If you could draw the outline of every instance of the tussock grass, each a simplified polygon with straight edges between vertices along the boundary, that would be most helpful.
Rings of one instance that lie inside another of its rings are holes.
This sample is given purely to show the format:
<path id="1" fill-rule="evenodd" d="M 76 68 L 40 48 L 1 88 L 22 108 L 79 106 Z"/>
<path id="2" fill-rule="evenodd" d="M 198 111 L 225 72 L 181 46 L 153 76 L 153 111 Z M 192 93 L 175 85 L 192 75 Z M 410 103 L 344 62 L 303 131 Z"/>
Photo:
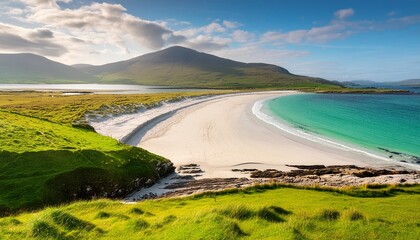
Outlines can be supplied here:
<path id="1" fill-rule="evenodd" d="M 136 208 L 132 208 L 130 211 L 130 213 L 138 215 L 140 215 L 144 214 L 144 211 L 139 208 L 135 207 Z"/>
<path id="2" fill-rule="evenodd" d="M 343 214 L 345 218 L 350 219 L 348 220 L 353 221 L 364 220 L 365 218 L 365 216 L 359 211 L 355 209 L 351 209 L 347 211 Z"/>
<path id="3" fill-rule="evenodd" d="M 106 212 L 100 211 L 96 214 L 95 218 L 100 219 L 106 219 L 111 217 L 111 214 Z"/>
<path id="4" fill-rule="evenodd" d="M 291 188 L 276 188 L 262 191 L 248 190 L 246 194 L 241 192 L 207 196 L 143 201 L 134 205 L 123 204 L 116 201 L 106 200 L 83 201 L 30 213 L 25 213 L 11 217 L 0 218 L 0 239 L 71 239 L 186 239 L 259 239 L 402 239 L 418 239 L 420 232 L 418 225 L 420 214 L 417 210 L 420 194 L 416 193 L 396 192 L 392 197 L 378 198 L 355 197 L 334 192 Z M 408 189 L 415 192 L 420 186 L 400 187 L 395 188 Z M 106 217 L 98 219 L 97 215 L 106 213 Z M 144 214 L 137 214 L 138 210 L 132 209 L 140 209 Z M 12 219 L 18 220 L 18 224 L 13 223 Z"/>
<path id="5" fill-rule="evenodd" d="M 46 222 L 44 221 L 35 221 L 32 227 L 32 236 L 35 237 L 45 239 L 68 239 L 63 233 L 59 231 L 56 227 L 52 226 Z"/>
<path id="6" fill-rule="evenodd" d="M 318 214 L 318 218 L 321 220 L 325 220 L 330 221 L 338 220 L 340 217 L 340 212 L 334 209 L 324 209 Z"/>
<path id="7" fill-rule="evenodd" d="M 142 219 L 136 219 L 134 220 L 129 220 L 127 223 L 127 228 L 133 231 L 140 231 L 144 230 L 150 226 L 150 224 L 146 221 Z"/>
<path id="8" fill-rule="evenodd" d="M 274 211 L 270 208 L 268 207 L 264 207 L 257 211 L 257 216 L 260 218 L 270 222 L 283 222 L 286 221 L 282 218 Z"/>
<path id="9" fill-rule="evenodd" d="M 67 213 L 57 210 L 58 211 L 54 211 L 51 213 L 51 217 L 54 223 L 61 226 L 67 230 L 85 230 L 89 231 L 95 228 L 95 225 L 92 224 L 88 222 L 82 220 Z"/>
<path id="10" fill-rule="evenodd" d="M 255 214 L 255 213 L 244 205 L 232 205 L 234 206 L 229 206 L 219 212 L 222 212 L 220 213 L 231 218 L 239 220 L 243 220 L 248 219 L 256 215 Z"/>

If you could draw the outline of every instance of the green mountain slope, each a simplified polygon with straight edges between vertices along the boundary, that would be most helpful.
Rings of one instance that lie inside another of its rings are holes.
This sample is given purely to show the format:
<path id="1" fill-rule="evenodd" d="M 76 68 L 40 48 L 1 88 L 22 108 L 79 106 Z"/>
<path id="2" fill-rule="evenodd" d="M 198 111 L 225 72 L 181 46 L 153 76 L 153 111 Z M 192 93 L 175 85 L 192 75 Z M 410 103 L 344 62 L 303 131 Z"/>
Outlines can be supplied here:
<path id="1" fill-rule="evenodd" d="M 98 80 L 94 76 L 85 73 L 77 69 L 48 59 L 34 54 L 0 54 L 0 84 L 5 83 L 79 83 L 94 82 Z"/>
<path id="2" fill-rule="evenodd" d="M 315 87 L 327 85 L 334 85 L 333 83 L 322 79 L 295 75 L 291 74 L 288 70 L 275 65 L 260 63 L 244 63 L 222 58 L 190 49 L 176 46 L 128 60 L 99 66 L 85 65 L 74 65 L 74 67 L 96 76 L 103 82 L 110 83 L 131 83 L 153 85 L 178 86 L 201 87 L 230 88 L 296 88 Z"/>

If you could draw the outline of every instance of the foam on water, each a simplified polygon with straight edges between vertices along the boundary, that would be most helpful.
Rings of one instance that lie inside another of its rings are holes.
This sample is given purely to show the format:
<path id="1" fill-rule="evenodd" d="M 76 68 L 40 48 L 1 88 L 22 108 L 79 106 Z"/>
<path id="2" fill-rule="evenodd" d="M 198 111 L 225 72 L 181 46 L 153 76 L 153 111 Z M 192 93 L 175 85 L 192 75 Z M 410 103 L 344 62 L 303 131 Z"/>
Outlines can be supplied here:
<path id="1" fill-rule="evenodd" d="M 253 114 L 259 119 L 287 133 L 313 142 L 327 146 L 336 148 L 345 151 L 351 151 L 356 153 L 360 153 L 370 157 L 389 162 L 394 162 L 412 168 L 416 169 L 420 169 L 420 166 L 415 164 L 400 162 L 382 156 L 381 157 L 379 153 L 375 153 L 345 144 L 334 141 L 323 136 L 319 136 L 313 133 L 306 132 L 290 125 L 282 121 L 277 117 L 272 116 L 268 114 L 263 111 L 265 102 L 266 102 L 274 98 L 271 98 L 258 101 L 253 105 L 252 110 Z"/>

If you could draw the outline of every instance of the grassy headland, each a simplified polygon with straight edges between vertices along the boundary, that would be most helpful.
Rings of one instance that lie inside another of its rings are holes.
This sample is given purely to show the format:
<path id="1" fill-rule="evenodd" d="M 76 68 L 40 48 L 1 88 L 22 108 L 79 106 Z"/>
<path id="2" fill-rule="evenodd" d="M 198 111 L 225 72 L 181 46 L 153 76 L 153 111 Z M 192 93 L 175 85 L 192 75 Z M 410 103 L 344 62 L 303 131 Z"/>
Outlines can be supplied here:
<path id="1" fill-rule="evenodd" d="M 83 125 L 71 124 L 81 119 L 88 112 L 98 111 L 103 114 L 133 111 L 141 106 L 148 107 L 158 104 L 162 101 L 172 101 L 188 96 L 198 96 L 206 93 L 179 93 L 132 95 L 93 95 L 65 96 L 55 93 L 22 92 L 24 93 L 0 93 L 0 174 L 0 210 L 3 215 L 21 209 L 32 209 L 51 204 L 56 204 L 77 199 L 88 199 L 92 197 L 115 197 L 122 196 L 151 180 L 155 180 L 170 170 L 170 164 L 168 160 L 139 148 L 124 145 L 113 139 L 96 133 Z"/>
<path id="2" fill-rule="evenodd" d="M 420 186 L 390 187 L 351 189 L 343 189 L 336 191 L 284 188 L 267 185 L 240 190 L 236 189 L 219 193 L 210 193 L 184 198 L 146 201 L 134 204 L 125 204 L 109 200 L 99 200 L 75 203 L 58 207 L 47 208 L 39 212 L 27 213 L 0 219 L 0 238 L 11 239 L 139 239 L 185 239 L 188 235 L 188 239 L 336 239 L 416 239 L 420 236 L 418 203 L 420 199 Z M 375 192 L 377 194 L 365 194 L 369 196 L 386 196 L 384 197 L 365 197 L 349 196 L 356 191 L 368 193 Z"/>

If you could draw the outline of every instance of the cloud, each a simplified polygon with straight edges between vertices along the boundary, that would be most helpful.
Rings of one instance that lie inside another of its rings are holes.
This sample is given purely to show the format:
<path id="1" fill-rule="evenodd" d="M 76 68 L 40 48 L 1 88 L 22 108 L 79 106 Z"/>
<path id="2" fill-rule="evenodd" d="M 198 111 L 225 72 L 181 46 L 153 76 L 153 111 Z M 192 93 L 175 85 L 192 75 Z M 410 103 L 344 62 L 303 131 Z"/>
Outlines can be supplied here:
<path id="1" fill-rule="evenodd" d="M 30 32 L 30 36 L 36 38 L 53 38 L 54 36 L 53 32 L 49 31 L 51 30 L 45 29 L 35 29 L 31 34 Z"/>
<path id="2" fill-rule="evenodd" d="M 242 43 L 250 41 L 255 37 L 255 34 L 246 31 L 240 30 L 236 30 L 232 33 L 232 37 L 235 42 L 239 42 Z"/>
<path id="3" fill-rule="evenodd" d="M 297 51 L 285 49 L 268 49 L 259 44 L 254 43 L 242 46 L 238 48 L 230 49 L 222 49 L 214 52 L 216 55 L 227 58 L 232 59 L 239 61 L 251 63 L 260 62 L 269 62 L 279 64 L 284 66 L 288 65 L 289 61 L 293 58 L 305 56 L 310 53 L 306 51 Z"/>
<path id="4" fill-rule="evenodd" d="M 203 28 L 204 32 L 208 33 L 217 32 L 222 33 L 220 32 L 224 32 L 227 30 L 218 23 L 214 22 L 212 22 L 212 23 L 207 26 L 206 26 Z"/>
<path id="5" fill-rule="evenodd" d="M 420 23 L 420 15 L 410 15 L 412 16 L 408 16 L 397 18 L 393 18 L 389 19 L 388 23 L 390 23 L 394 25 L 400 25 L 400 26 L 416 24 Z"/>
<path id="6" fill-rule="evenodd" d="M 89 42 L 96 45 L 105 46 L 113 45 L 125 52 L 129 52 L 127 42 L 134 42 L 148 49 L 156 50 L 168 45 L 181 43 L 187 39 L 185 37 L 174 34 L 174 32 L 158 23 L 141 19 L 127 13 L 125 8 L 121 4 L 94 3 L 74 9 L 61 9 L 56 0 L 21 0 L 27 4 L 27 11 L 30 13 L 26 15 L 27 22 L 39 24 L 46 28 L 55 30 L 71 37 L 81 36 L 84 43 Z M 47 31 L 35 32 L 32 34 L 42 34 L 45 37 L 49 36 Z M 62 2 L 71 2 L 69 1 L 59 1 Z"/>
<path id="7" fill-rule="evenodd" d="M 223 26 L 227 27 L 225 28 L 233 29 L 237 28 L 243 25 L 239 23 L 234 21 L 230 21 L 224 20 L 223 22 Z"/>
<path id="8" fill-rule="evenodd" d="M 341 20 L 343 20 L 348 18 L 354 15 L 355 12 L 354 11 L 352 8 L 347 8 L 349 9 L 341 9 L 335 12 L 334 15 L 337 18 Z"/>
<path id="9" fill-rule="evenodd" d="M 276 41 L 295 44 L 304 43 L 324 43 L 332 40 L 345 38 L 355 33 L 349 28 L 347 24 L 337 22 L 332 24 L 321 27 L 314 27 L 310 29 L 305 30 L 305 29 L 300 30 L 296 30 L 284 33 L 280 32 L 268 32 L 262 35 L 261 40 L 264 42 L 272 42 Z"/>
<path id="10" fill-rule="evenodd" d="M 68 52 L 68 49 L 64 46 L 58 43 L 44 39 L 50 39 L 54 37 L 53 33 L 50 31 L 45 29 L 41 29 L 29 30 L 11 25 L 3 24 L 0 23 L 0 49 L 7 51 L 16 52 L 30 52 L 40 54 L 46 56 L 54 56 L 56 57 Z"/>

